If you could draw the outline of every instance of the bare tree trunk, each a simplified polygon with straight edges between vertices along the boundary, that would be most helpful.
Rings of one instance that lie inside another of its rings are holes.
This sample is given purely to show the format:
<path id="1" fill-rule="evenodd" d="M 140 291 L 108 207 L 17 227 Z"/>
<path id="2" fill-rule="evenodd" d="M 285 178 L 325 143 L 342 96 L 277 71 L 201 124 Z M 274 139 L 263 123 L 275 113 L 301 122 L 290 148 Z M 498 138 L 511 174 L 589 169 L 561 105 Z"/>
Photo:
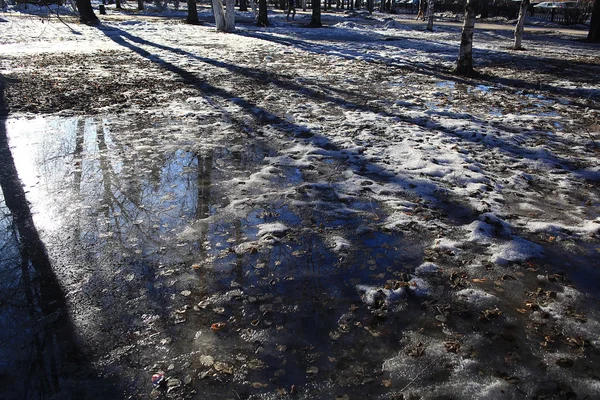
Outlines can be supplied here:
<path id="1" fill-rule="evenodd" d="M 214 14 L 215 23 L 217 31 L 221 32 L 225 31 L 225 15 L 224 11 L 223 2 L 222 0 L 212 0 L 213 16 Z"/>
<path id="2" fill-rule="evenodd" d="M 321 18 L 321 1 L 319 0 L 312 0 L 312 17 L 309 26 L 315 28 L 322 27 Z"/>
<path id="3" fill-rule="evenodd" d="M 268 19 L 267 6 L 267 0 L 259 0 L 259 9 L 257 25 L 259 26 L 266 27 L 269 25 Z"/>
<path id="4" fill-rule="evenodd" d="M 80 22 L 87 24 L 91 24 L 94 25 L 100 22 L 93 10 L 90 0 L 76 0 L 77 8 L 79 12 L 80 16 Z"/>
<path id="5" fill-rule="evenodd" d="M 433 31 L 433 27 L 434 17 L 433 12 L 434 4 L 434 0 L 428 0 L 427 5 L 427 19 L 428 21 L 426 29 L 430 31 Z"/>
<path id="6" fill-rule="evenodd" d="M 144 10 L 144 0 L 139 0 L 137 1 L 138 5 L 138 9 L 139 11 Z"/>
<path id="7" fill-rule="evenodd" d="M 593 7 L 588 36 L 587 40 L 596 43 L 600 43 L 600 0 L 596 0 Z"/>
<path id="8" fill-rule="evenodd" d="M 522 44 L 521 46 L 524 30 L 524 26 L 526 18 L 527 10 L 529 6 L 530 0 L 522 0 L 520 5 L 520 9 L 517 23 L 515 28 L 514 35 L 514 41 L 513 50 L 522 50 Z"/>
<path id="9" fill-rule="evenodd" d="M 234 32 L 235 30 L 235 0 L 225 0 L 226 7 L 225 8 L 225 32 Z"/>
<path id="10" fill-rule="evenodd" d="M 248 11 L 248 1 L 246 0 L 240 0 L 239 6 L 239 10 L 243 12 Z"/>
<path id="11" fill-rule="evenodd" d="M 303 11 L 306 11 L 307 7 L 307 0 L 302 0 L 302 7 Z"/>
<path id="12" fill-rule="evenodd" d="M 475 17 L 478 4 L 478 0 L 467 0 L 465 14 L 465 18 L 462 33 L 459 55 L 455 72 L 457 74 L 465 76 L 473 75 L 475 72 L 473 68 L 472 52 L 473 36 L 475 24 Z"/>
<path id="13" fill-rule="evenodd" d="M 199 22 L 197 9 L 196 0 L 187 0 L 188 10 L 187 16 L 186 23 L 191 24 L 198 24 Z"/>

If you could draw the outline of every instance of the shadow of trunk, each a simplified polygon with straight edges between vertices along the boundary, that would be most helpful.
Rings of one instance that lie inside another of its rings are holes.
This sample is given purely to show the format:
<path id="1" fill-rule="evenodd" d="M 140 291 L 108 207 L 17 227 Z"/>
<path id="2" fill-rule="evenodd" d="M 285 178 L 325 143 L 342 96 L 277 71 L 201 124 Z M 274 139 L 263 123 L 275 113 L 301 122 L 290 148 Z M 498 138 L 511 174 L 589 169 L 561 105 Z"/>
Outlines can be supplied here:
<path id="1" fill-rule="evenodd" d="M 96 376 L 77 344 L 75 330 L 69 315 L 65 294 L 53 269 L 44 244 L 35 225 L 30 207 L 9 146 L 6 125 L 6 109 L 3 96 L 4 90 L 0 79 L 0 227 L 7 228 L 0 238 L 0 277 L 2 284 L 0 295 L 0 354 L 2 358 L 0 365 L 0 397 L 25 399 L 68 398 L 110 398 L 103 395 L 111 385 L 104 383 L 105 388 L 93 393 L 101 385 L 90 385 L 89 377 Z"/>

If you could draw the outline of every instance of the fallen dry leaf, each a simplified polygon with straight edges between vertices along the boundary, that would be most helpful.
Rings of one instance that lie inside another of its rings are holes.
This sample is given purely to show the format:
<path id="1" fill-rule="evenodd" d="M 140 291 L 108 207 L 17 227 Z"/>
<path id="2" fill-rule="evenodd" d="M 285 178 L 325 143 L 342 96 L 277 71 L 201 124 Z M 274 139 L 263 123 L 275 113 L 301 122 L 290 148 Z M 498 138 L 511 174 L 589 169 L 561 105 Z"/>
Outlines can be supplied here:
<path id="1" fill-rule="evenodd" d="M 232 375 L 233 373 L 233 367 L 223 362 L 215 362 L 214 366 L 213 367 L 217 372 L 225 374 Z"/>
<path id="2" fill-rule="evenodd" d="M 211 325 L 211 330 L 214 332 L 216 332 L 220 331 L 226 327 L 226 323 L 222 322 L 218 322 Z"/>

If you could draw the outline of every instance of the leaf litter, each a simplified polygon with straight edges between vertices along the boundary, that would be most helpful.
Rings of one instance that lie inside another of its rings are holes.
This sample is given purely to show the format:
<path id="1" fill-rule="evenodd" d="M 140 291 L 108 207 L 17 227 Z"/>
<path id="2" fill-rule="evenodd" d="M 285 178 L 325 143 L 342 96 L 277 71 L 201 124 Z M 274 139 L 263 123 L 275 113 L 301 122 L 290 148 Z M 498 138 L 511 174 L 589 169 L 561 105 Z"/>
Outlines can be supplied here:
<path id="1" fill-rule="evenodd" d="M 446 72 L 454 63 L 458 30 L 444 27 L 430 34 L 399 24 L 348 22 L 343 18 L 330 32 L 341 32 L 353 40 L 339 41 L 335 35 L 288 26 L 263 30 L 242 26 L 243 35 L 219 35 L 209 28 L 157 22 L 110 22 L 102 29 L 76 27 L 91 44 L 84 52 L 78 40 L 52 22 L 57 34 L 17 49 L 7 41 L 24 42 L 40 27 L 32 19 L 15 26 L 4 39 L 2 73 L 12 78 L 5 95 L 13 113 L 5 123 L 19 170 L 51 256 L 57 260 L 57 275 L 70 294 L 74 322 L 99 366 L 119 367 L 132 383 L 145 371 L 166 370 L 168 390 L 186 398 L 221 390 L 255 399 L 295 393 L 306 398 L 365 396 L 389 398 L 399 391 L 415 398 L 512 396 L 587 395 L 597 392 L 593 367 L 598 361 L 597 271 L 593 270 L 600 228 L 597 155 L 598 65 L 590 59 L 598 50 L 571 41 L 534 42 L 523 60 L 504 50 L 507 35 L 482 32 L 475 49 L 484 54 L 477 67 L 486 74 L 481 81 L 457 80 Z M 556 65 L 582 64 L 581 73 L 556 74 L 545 65 L 550 45 Z M 78 236 L 83 228 L 83 244 L 64 253 L 65 238 Z M 142 397 L 152 390 L 150 379 L 139 379 L 147 384 L 126 389 Z M 59 40 L 64 48 L 47 53 L 42 47 Z M 381 41 L 387 35 L 405 35 L 405 41 Z M 194 42 L 174 43 L 174 38 L 194 37 Z M 428 35 L 449 49 L 436 48 Z M 121 38 L 134 39 L 128 48 Z"/>

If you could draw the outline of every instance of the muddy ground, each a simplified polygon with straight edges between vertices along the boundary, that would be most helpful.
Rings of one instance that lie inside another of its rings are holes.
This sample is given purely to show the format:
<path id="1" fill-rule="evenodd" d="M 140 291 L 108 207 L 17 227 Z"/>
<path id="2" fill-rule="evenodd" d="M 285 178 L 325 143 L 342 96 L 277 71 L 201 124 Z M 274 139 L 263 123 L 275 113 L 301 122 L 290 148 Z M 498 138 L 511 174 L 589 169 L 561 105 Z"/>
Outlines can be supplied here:
<path id="1" fill-rule="evenodd" d="M 23 211 L 35 222 L 55 276 L 27 283 L 22 249 L 31 246 L 7 200 L 3 204 L 2 268 L 12 297 L 30 305 L 27 316 L 6 294 L 2 312 L 17 321 L 2 341 L 38 351 L 6 351 L 1 377 L 6 398 L 22 398 L 24 393 L 57 398 L 173 398 L 498 399 L 591 399 L 600 389 L 599 264 L 600 49 L 563 33 L 541 32 L 526 37 L 527 51 L 510 51 L 510 31 L 487 31 L 476 34 L 476 79 L 452 75 L 460 32 L 448 26 L 429 33 L 382 18 L 376 22 L 339 16 L 339 22 L 321 31 L 278 25 L 265 31 L 243 25 L 236 34 L 218 34 L 210 26 L 190 27 L 176 21 L 116 22 L 93 28 L 74 25 L 75 34 L 55 20 L 40 38 L 38 21 L 14 20 L 1 42 L 5 105 L 9 113 L 3 127 L 31 209 Z M 48 280 L 63 287 L 50 310 L 41 307 Z M 45 271 L 31 258 L 31 271 Z"/>

